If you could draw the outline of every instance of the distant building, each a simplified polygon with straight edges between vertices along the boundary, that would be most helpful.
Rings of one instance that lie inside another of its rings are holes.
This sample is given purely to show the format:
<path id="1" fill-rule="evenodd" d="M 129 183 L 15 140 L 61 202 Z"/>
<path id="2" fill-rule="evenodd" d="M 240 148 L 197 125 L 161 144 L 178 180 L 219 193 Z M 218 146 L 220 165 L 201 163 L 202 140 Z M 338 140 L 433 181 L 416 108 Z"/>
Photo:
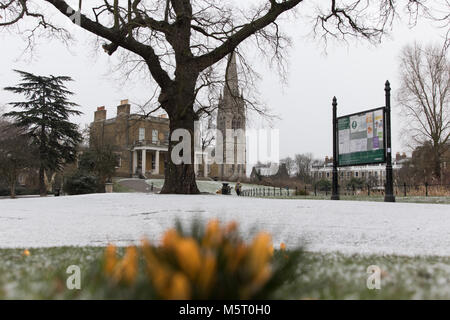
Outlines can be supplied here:
<path id="1" fill-rule="evenodd" d="M 282 163 L 283 164 L 275 164 L 268 165 L 258 164 L 253 167 L 250 176 L 251 182 L 260 182 L 265 179 L 282 180 L 289 179 L 289 176 L 286 164 Z"/>
<path id="2" fill-rule="evenodd" d="M 116 152 L 118 157 L 116 175 L 126 177 L 144 175 L 160 176 L 164 174 L 165 162 L 168 158 L 169 121 L 166 116 L 162 115 L 158 117 L 143 117 L 139 115 L 130 113 L 130 105 L 127 100 L 122 100 L 120 105 L 117 108 L 117 115 L 113 118 L 107 119 L 107 112 L 105 107 L 99 107 L 95 113 L 94 120 L 90 128 L 90 144 L 111 145 Z"/>
<path id="3" fill-rule="evenodd" d="M 338 167 L 339 182 L 344 183 L 351 180 L 353 178 L 359 178 L 367 181 L 368 182 L 370 181 L 377 186 L 384 186 L 386 179 L 386 164 L 373 164 L 371 165 L 367 165 L 343 167 Z M 318 165 L 312 165 L 311 170 L 311 176 L 314 182 L 324 179 L 332 181 L 333 158 L 326 157 L 324 162 Z M 399 170 L 404 162 L 408 160 L 404 152 L 401 156 L 398 152 L 393 162 L 393 171 Z"/>

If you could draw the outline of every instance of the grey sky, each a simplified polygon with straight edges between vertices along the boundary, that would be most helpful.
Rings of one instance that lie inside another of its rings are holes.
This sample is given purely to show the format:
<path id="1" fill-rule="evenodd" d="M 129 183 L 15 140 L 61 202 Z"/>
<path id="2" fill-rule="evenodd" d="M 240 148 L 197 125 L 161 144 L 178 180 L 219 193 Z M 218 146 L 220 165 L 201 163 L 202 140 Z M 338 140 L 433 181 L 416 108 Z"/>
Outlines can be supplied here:
<path id="1" fill-rule="evenodd" d="M 282 86 L 275 72 L 262 65 L 255 58 L 254 62 L 263 79 L 259 85 L 260 99 L 282 118 L 275 122 L 274 128 L 280 128 L 281 148 L 280 153 L 282 157 L 299 153 L 312 152 L 317 158 L 332 154 L 331 135 L 331 101 L 334 94 L 338 99 L 338 114 L 342 115 L 377 107 L 384 105 L 384 82 L 389 79 L 393 89 L 393 98 L 398 87 L 398 56 L 402 47 L 415 41 L 426 43 L 440 43 L 447 30 L 440 29 L 425 20 L 413 29 L 409 29 L 403 24 L 397 24 L 391 36 L 375 47 L 363 42 L 357 43 L 350 41 L 348 45 L 329 44 L 325 55 L 323 43 L 304 36 L 312 29 L 300 19 L 280 22 L 282 27 L 292 38 L 294 46 L 290 49 L 288 83 Z M 73 120 L 83 125 L 92 121 L 94 112 L 98 106 L 107 106 L 108 117 L 114 116 L 120 100 L 127 98 L 132 102 L 144 103 L 152 93 L 148 80 L 137 78 L 124 83 L 117 79 L 120 74 L 109 72 L 115 57 L 110 57 L 102 52 L 94 53 L 92 44 L 93 38 L 81 29 L 75 31 L 76 42 L 69 50 L 57 40 L 42 44 L 34 52 L 33 60 L 21 55 L 25 43 L 15 34 L 0 33 L 2 47 L 0 63 L 0 87 L 14 85 L 19 79 L 12 69 L 18 69 L 39 74 L 69 75 L 76 81 L 69 86 L 76 94 L 73 100 L 79 104 L 84 115 Z M 394 100 L 393 107 L 393 151 L 403 151 L 400 138 L 400 118 Z M 5 104 L 18 98 L 4 91 L 0 91 L 0 104 Z"/>

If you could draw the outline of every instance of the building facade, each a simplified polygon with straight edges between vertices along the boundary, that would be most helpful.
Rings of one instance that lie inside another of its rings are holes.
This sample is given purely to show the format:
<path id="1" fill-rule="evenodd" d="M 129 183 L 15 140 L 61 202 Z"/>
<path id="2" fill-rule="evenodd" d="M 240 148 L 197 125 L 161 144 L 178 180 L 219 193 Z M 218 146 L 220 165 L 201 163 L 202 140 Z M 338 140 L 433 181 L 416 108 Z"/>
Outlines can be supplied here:
<path id="1" fill-rule="evenodd" d="M 375 164 L 371 165 L 354 166 L 344 167 L 338 167 L 339 183 L 344 184 L 353 178 L 362 179 L 374 186 L 383 187 L 386 182 L 386 164 Z M 324 179 L 332 181 L 333 162 L 333 158 L 326 157 L 324 163 L 319 165 L 311 165 L 311 176 L 314 182 Z M 398 170 L 402 167 L 402 163 L 408 159 L 405 154 L 401 155 L 397 154 L 392 164 L 394 172 Z"/>
<path id="2" fill-rule="evenodd" d="M 118 162 L 115 175 L 125 177 L 154 176 L 158 177 L 164 175 L 165 162 L 168 158 L 169 121 L 165 115 L 157 117 L 143 117 L 139 115 L 130 113 L 130 105 L 127 100 L 122 100 L 120 105 L 117 108 L 117 115 L 113 118 L 107 119 L 107 112 L 105 107 L 99 107 L 95 113 L 94 120 L 90 128 L 90 144 L 92 148 L 95 144 L 102 145 L 108 145 L 112 147 L 118 156 Z"/>

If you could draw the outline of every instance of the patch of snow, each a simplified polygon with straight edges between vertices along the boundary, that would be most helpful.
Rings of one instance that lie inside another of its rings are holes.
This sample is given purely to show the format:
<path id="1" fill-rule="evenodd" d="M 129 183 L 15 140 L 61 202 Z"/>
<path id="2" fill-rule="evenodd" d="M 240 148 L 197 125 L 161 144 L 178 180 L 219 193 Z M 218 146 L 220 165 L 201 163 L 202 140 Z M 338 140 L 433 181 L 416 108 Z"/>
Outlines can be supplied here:
<path id="1" fill-rule="evenodd" d="M 188 225 L 195 218 L 206 221 L 217 217 L 225 223 L 234 220 L 238 222 L 245 237 L 250 238 L 254 232 L 263 230 L 271 233 L 276 247 L 283 241 L 290 247 L 305 244 L 308 251 L 372 254 L 425 255 L 450 256 L 450 205 L 435 204 L 389 203 L 380 202 L 264 199 L 215 195 L 168 195 L 129 193 L 117 193 L 76 196 L 0 200 L 0 248 L 27 247 L 82 246 L 104 246 L 108 244 L 127 245 L 146 237 L 153 241 L 158 241 L 165 230 L 173 226 L 176 219 Z"/>

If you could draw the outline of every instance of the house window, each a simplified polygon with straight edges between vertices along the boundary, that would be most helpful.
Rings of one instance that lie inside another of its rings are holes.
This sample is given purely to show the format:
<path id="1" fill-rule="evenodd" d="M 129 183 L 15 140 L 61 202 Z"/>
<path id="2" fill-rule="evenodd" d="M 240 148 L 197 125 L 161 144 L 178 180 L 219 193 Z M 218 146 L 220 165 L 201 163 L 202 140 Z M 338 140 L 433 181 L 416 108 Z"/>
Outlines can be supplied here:
<path id="1" fill-rule="evenodd" d="M 327 172 L 327 178 L 331 177 L 330 176 L 330 174 L 331 173 Z"/>
<path id="2" fill-rule="evenodd" d="M 122 161 L 121 157 L 121 153 L 117 153 L 115 154 L 116 156 L 116 163 L 115 167 L 117 168 L 121 168 Z"/>
<path id="3" fill-rule="evenodd" d="M 145 128 L 139 128 L 139 141 L 144 141 L 145 139 Z"/>
<path id="4" fill-rule="evenodd" d="M 359 172 L 355 172 L 355 177 L 358 177 L 359 176 Z"/>
<path id="5" fill-rule="evenodd" d="M 165 143 L 169 143 L 169 137 L 170 133 L 168 131 L 164 133 L 164 141 Z"/>
<path id="6" fill-rule="evenodd" d="M 152 142 L 153 144 L 157 144 L 158 142 L 158 130 L 152 130 Z"/>
<path id="7" fill-rule="evenodd" d="M 24 185 L 26 184 L 26 176 L 24 174 L 20 174 L 18 178 L 18 183 L 23 186 Z"/>

